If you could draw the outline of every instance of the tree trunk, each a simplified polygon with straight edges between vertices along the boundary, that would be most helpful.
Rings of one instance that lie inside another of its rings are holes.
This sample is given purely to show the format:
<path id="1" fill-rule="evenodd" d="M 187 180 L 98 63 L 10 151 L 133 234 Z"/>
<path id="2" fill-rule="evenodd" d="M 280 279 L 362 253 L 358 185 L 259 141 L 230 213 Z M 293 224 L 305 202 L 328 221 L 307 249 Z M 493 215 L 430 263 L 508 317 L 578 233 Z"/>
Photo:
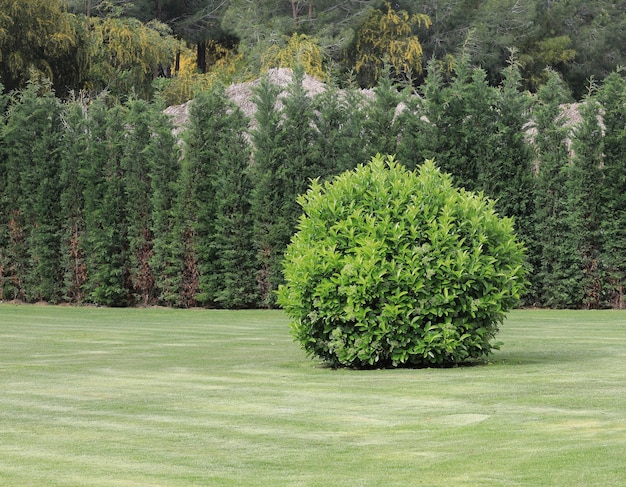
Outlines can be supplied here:
<path id="1" fill-rule="evenodd" d="M 197 66 L 201 73 L 205 74 L 207 69 L 206 60 L 206 41 L 199 41 L 197 45 Z"/>
<path id="2" fill-rule="evenodd" d="M 292 16 L 294 23 L 295 28 L 299 27 L 298 26 L 298 20 L 297 1 L 295 0 L 291 0 L 292 12 Z"/>

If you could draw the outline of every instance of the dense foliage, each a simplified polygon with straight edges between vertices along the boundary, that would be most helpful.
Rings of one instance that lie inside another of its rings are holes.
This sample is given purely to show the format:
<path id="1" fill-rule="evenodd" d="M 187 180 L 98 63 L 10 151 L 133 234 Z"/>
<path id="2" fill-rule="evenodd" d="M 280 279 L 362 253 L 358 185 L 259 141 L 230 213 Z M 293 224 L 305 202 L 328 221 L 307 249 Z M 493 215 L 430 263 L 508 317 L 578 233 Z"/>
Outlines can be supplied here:
<path id="1" fill-rule="evenodd" d="M 67 96 L 72 90 L 87 89 L 97 93 L 105 89 L 121 97 L 132 91 L 147 99 L 154 94 L 152 82 L 158 76 L 169 86 L 168 100 L 179 102 L 192 98 L 194 90 L 217 81 L 247 80 L 272 67 L 290 67 L 301 63 L 308 73 L 325 80 L 330 77 L 346 85 L 354 74 L 362 86 L 375 87 L 387 64 L 399 79 L 409 80 L 416 86 L 423 82 L 427 71 L 423 62 L 431 60 L 448 75 L 465 53 L 484 68 L 486 82 L 498 85 L 512 50 L 518 56 L 524 87 L 534 92 L 547 81 L 546 66 L 560 73 L 576 97 L 583 98 L 588 78 L 603 79 L 618 66 L 626 64 L 626 55 L 622 47 L 626 41 L 626 3 L 606 0 L 586 1 L 507 0 L 489 1 L 461 0 L 339 0 L 19 0 L 0 0 L 0 79 L 8 90 L 23 87 L 28 79 L 43 75 L 51 79 L 59 95 Z"/>
<path id="2" fill-rule="evenodd" d="M 591 85 L 583 103 L 572 106 L 566 86 L 555 72 L 546 73 L 547 81 L 535 95 L 522 89 L 521 66 L 514 62 L 501 74 L 502 84 L 490 87 L 485 71 L 463 58 L 451 73 L 438 68 L 429 70 L 419 97 L 393 84 L 392 73 L 381 79 L 375 90 L 339 89 L 331 85 L 317 94 L 307 93 L 310 81 L 298 70 L 284 91 L 263 77 L 246 106 L 255 108 L 253 120 L 245 116 L 218 84 L 192 102 L 187 124 L 175 131 L 159 96 L 150 102 L 134 96 L 121 103 L 116 96 L 78 94 L 62 102 L 48 83 L 34 81 L 0 100 L 4 115 L 0 127 L 0 300 L 12 300 L 129 305 L 205 306 L 233 308 L 276 305 L 276 290 L 283 281 L 282 257 L 302 213 L 295 198 L 306 191 L 312 178 L 326 180 L 372 158 L 379 151 L 394 155 L 411 171 L 430 158 L 460 186 L 494 199 L 497 213 L 513 219 L 516 233 L 528 249 L 529 292 L 524 299 L 526 304 L 559 307 L 624 307 L 626 253 L 624 179 L 626 82 L 621 72 L 613 72 L 603 84 Z"/>
<path id="3" fill-rule="evenodd" d="M 456 189 L 449 176 L 442 173 L 428 160 L 414 173 L 406 170 L 391 157 L 376 155 L 372 161 L 323 184 L 314 181 L 310 190 L 299 199 L 304 213 L 298 224 L 298 229 L 285 253 L 284 268 L 286 283 L 279 288 L 279 303 L 291 317 L 294 336 L 303 349 L 333 365 L 353 367 L 446 364 L 458 363 L 488 355 L 492 348 L 492 341 L 507 311 L 517 304 L 524 287 L 523 248 L 515 239 L 511 220 L 499 218 L 492 203 L 480 195 Z"/>

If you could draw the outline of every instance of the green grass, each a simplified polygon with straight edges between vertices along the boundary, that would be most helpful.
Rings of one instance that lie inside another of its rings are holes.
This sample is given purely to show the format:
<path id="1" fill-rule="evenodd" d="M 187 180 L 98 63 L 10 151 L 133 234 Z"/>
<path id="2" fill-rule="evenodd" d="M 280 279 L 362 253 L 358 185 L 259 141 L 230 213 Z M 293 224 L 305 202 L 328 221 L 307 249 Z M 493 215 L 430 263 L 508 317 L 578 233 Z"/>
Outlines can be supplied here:
<path id="1" fill-rule="evenodd" d="M 222 311 L 143 309 L 110 309 L 1 305 L 0 310 L 0 485 L 7 486 L 434 486 L 623 486 L 626 478 L 626 312 L 514 311 L 498 336 L 505 344 L 488 365 L 453 369 L 389 370 L 360 371 L 327 369 L 306 358 L 289 336 L 286 317 L 279 311 Z"/>

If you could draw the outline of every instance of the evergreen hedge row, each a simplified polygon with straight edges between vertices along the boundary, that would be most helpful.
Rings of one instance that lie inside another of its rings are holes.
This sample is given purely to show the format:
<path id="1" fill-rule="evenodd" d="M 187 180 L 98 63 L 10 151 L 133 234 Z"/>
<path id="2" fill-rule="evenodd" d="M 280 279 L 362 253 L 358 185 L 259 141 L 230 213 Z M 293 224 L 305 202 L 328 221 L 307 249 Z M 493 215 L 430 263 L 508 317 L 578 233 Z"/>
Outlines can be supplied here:
<path id="1" fill-rule="evenodd" d="M 305 193 L 312 178 L 326 179 L 366 162 L 377 152 L 396 154 L 399 162 L 412 170 L 431 157 L 443 171 L 451 174 L 455 185 L 493 197 L 498 213 L 514 219 L 515 229 L 528 250 L 530 286 L 526 304 L 559 307 L 623 307 L 626 264 L 626 84 L 621 73 L 612 73 L 600 87 L 593 87 L 579 109 L 580 119 L 574 125 L 562 116 L 563 103 L 571 100 L 555 73 L 536 96 L 520 90 L 520 73 L 514 63 L 504 72 L 501 86 L 489 86 L 483 71 L 462 61 L 450 78 L 431 68 L 420 98 L 383 80 L 372 94 L 333 88 L 313 97 L 306 95 L 301 73 L 296 72 L 284 96 L 266 79 L 254 90 L 255 116 L 251 122 L 218 87 L 195 98 L 183 135 L 177 138 L 161 102 L 132 99 L 119 105 L 105 96 L 60 101 L 45 83 L 34 83 L 0 101 L 4 115 L 0 130 L 0 300 L 90 303 L 113 306 L 152 305 L 238 308 L 276 305 L 276 290 L 283 281 L 282 258 L 300 217 L 297 195 Z"/>

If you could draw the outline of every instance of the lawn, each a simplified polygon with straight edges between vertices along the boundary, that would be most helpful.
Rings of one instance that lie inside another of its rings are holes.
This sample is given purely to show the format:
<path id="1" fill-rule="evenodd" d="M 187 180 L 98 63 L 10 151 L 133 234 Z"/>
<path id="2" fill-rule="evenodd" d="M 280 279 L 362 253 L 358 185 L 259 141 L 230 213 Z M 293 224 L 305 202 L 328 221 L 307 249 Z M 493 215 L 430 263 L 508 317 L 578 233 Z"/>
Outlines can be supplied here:
<path id="1" fill-rule="evenodd" d="M 511 313 L 498 338 L 505 344 L 487 365 L 449 369 L 357 370 L 330 370 L 305 357 L 290 337 L 286 317 L 279 311 L 236 311 L 80 308 L 0 305 L 0 485 L 5 486 L 542 486 L 624 486 L 626 474 L 626 312 L 612 311 L 591 312 L 522 310 Z"/>

